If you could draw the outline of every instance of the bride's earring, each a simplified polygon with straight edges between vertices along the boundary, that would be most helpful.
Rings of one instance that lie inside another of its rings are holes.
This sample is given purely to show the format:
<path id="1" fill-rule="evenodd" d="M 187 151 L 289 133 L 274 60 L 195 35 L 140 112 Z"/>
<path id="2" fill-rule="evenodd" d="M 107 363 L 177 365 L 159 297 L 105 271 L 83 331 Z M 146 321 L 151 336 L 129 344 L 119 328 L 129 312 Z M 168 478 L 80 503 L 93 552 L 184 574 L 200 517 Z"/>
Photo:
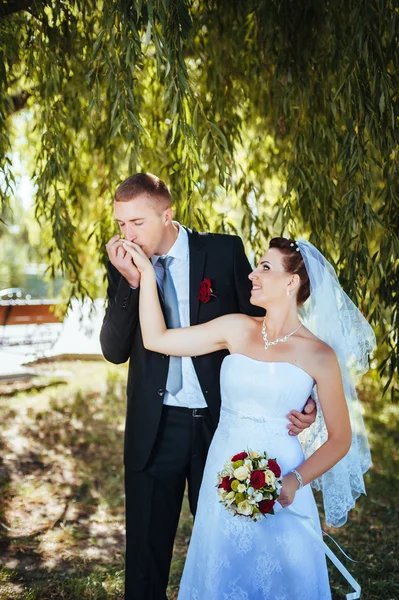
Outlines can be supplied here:
<path id="1" fill-rule="evenodd" d="M 287 288 L 286 290 L 286 295 L 289 296 L 290 294 L 290 292 Z"/>

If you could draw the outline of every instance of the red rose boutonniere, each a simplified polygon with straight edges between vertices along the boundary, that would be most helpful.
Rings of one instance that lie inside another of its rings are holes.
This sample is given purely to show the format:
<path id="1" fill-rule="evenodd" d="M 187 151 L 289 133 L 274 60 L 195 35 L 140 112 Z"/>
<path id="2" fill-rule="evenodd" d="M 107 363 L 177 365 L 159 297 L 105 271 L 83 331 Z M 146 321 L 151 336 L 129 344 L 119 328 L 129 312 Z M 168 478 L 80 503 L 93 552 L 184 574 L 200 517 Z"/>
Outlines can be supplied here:
<path id="1" fill-rule="evenodd" d="M 199 294 L 199 298 L 200 302 L 207 303 L 210 301 L 211 297 L 216 297 L 216 294 L 214 294 L 211 285 L 211 280 L 206 278 L 200 283 Z"/>

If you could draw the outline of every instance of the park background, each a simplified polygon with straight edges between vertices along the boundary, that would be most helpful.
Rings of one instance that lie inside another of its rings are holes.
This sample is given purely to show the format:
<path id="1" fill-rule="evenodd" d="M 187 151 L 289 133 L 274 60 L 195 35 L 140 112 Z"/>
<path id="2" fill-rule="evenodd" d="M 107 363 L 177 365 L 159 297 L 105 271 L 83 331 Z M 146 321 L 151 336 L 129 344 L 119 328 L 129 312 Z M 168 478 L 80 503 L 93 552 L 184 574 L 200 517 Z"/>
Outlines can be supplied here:
<path id="1" fill-rule="evenodd" d="M 365 600 L 399 598 L 397 528 L 398 456 L 399 208 L 399 7 L 394 0 L 296 0 L 179 0 L 93 1 L 8 0 L 0 2 L 0 289 L 18 286 L 34 297 L 56 297 L 66 303 L 105 297 L 105 243 L 116 231 L 112 216 L 112 197 L 116 186 L 132 172 L 151 171 L 170 184 L 178 221 L 196 229 L 240 234 L 253 262 L 273 235 L 305 236 L 323 252 L 336 267 L 345 290 L 372 323 L 378 339 L 371 370 L 359 385 L 375 465 L 366 477 L 368 496 L 360 498 L 345 527 L 332 534 L 359 563 L 347 565 L 363 586 Z M 34 380 L 2 384 L 0 390 L 0 600 L 23 600 L 123 598 L 123 496 L 122 455 L 126 368 L 99 361 L 42 363 Z M 192 522 L 185 506 L 176 541 L 169 596 L 175 598 Z M 334 598 L 343 598 L 348 588 L 332 568 Z"/>

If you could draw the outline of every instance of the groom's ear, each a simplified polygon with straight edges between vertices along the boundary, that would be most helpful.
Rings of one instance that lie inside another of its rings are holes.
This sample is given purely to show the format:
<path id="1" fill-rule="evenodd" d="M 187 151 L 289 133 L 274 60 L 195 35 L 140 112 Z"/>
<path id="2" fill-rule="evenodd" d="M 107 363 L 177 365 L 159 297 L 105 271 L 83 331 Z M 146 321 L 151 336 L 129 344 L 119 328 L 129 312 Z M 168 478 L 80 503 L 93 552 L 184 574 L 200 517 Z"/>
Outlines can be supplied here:
<path id="1" fill-rule="evenodd" d="M 168 207 L 164 212 L 165 225 L 172 221 L 173 219 L 173 211 L 172 207 Z"/>

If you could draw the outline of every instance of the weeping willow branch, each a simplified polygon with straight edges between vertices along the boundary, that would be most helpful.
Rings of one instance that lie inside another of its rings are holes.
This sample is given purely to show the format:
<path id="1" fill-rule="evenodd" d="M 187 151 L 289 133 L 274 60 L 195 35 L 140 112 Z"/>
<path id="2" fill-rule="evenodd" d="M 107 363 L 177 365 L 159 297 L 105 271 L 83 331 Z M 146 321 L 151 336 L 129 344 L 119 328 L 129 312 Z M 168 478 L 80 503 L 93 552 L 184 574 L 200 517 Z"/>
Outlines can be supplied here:
<path id="1" fill-rule="evenodd" d="M 249 252 L 261 253 L 271 234 L 307 235 L 335 263 L 346 290 L 375 325 L 380 340 L 379 363 L 390 388 L 399 367 L 398 345 L 399 307 L 397 287 L 399 263 L 399 104 L 399 14 L 393 0 L 332 0 L 328 4 L 313 0 L 247 0 L 208 2 L 154 0 L 98 3 L 89 0 L 42 3 L 4 2 L 0 5 L 1 22 L 0 61 L 0 174 L 3 204 L 12 196 L 14 168 L 10 157 L 13 144 L 10 109 L 30 111 L 29 149 L 36 188 L 36 215 L 47 225 L 45 242 L 53 272 L 60 268 L 72 282 L 75 290 L 96 292 L 94 265 L 102 265 L 104 244 L 114 231 L 111 213 L 112 192 L 120 181 L 136 169 L 155 172 L 171 184 L 177 217 L 190 226 L 243 234 Z M 27 102 L 20 90 L 31 90 L 35 102 Z"/>

